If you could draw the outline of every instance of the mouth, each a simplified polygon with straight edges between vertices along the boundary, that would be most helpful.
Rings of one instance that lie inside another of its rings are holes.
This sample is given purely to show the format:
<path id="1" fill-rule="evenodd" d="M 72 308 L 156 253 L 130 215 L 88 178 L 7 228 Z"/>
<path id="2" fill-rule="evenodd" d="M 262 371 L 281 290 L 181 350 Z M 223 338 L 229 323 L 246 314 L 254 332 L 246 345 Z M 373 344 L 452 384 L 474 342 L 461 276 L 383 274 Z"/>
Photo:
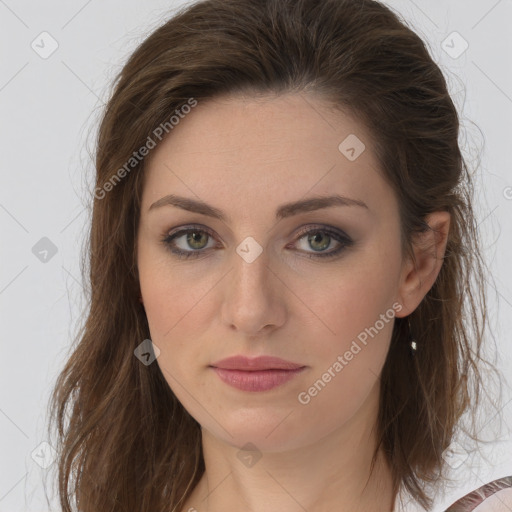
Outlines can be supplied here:
<path id="1" fill-rule="evenodd" d="M 236 355 L 218 361 L 209 365 L 212 369 L 222 381 L 230 386 L 243 391 L 258 392 L 268 391 L 286 383 L 305 370 L 307 366 L 277 357 L 268 355 L 263 355 L 256 357 L 248 357 L 244 355 Z"/>
<path id="2" fill-rule="evenodd" d="M 267 391 L 282 385 L 289 381 L 299 374 L 307 368 L 304 366 L 292 369 L 263 369 L 253 370 L 218 368 L 220 367 L 210 366 L 222 381 L 227 384 L 242 391 L 259 392 Z"/>
<path id="3" fill-rule="evenodd" d="M 242 355 L 237 355 L 223 359 L 211 364 L 211 366 L 224 369 L 233 370 L 244 370 L 248 371 L 267 370 L 294 370 L 305 367 L 303 365 L 272 356 L 264 355 L 252 358 Z"/>

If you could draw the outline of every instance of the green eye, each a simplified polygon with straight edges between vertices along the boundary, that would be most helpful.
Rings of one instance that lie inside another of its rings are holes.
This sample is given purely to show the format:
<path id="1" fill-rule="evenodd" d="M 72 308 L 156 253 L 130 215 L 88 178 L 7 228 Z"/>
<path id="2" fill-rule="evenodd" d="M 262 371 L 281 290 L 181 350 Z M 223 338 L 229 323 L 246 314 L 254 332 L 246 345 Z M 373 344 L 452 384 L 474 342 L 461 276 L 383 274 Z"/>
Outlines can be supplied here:
<path id="1" fill-rule="evenodd" d="M 204 248 L 203 243 L 207 243 L 207 238 L 209 235 L 203 232 L 199 231 L 190 231 L 186 236 L 186 242 L 191 248 L 196 249 L 200 249 Z"/>
<path id="2" fill-rule="evenodd" d="M 353 241 L 345 234 L 340 231 L 324 226 L 311 226 L 297 234 L 299 241 L 305 238 L 309 248 L 313 249 L 313 253 L 306 250 L 302 251 L 310 258 L 329 258 L 338 256 L 343 250 L 353 245 Z M 337 242 L 338 246 L 336 249 L 326 252 L 325 251 L 330 245 L 332 241 Z"/>
<path id="3" fill-rule="evenodd" d="M 170 234 L 163 239 L 163 243 L 168 247 L 171 252 L 181 258 L 197 257 L 204 253 L 209 238 L 213 238 L 213 234 L 203 228 L 197 227 L 191 227 L 186 229 L 182 229 Z"/>
<path id="4" fill-rule="evenodd" d="M 322 226 L 313 226 L 300 232 L 297 237 L 295 243 L 307 238 L 306 243 L 312 252 L 300 248 L 299 252 L 305 254 L 311 258 L 328 258 L 337 256 L 346 248 L 351 246 L 353 242 L 347 235 L 335 229 Z M 211 231 L 201 226 L 191 226 L 187 228 L 178 230 L 165 236 L 162 241 L 169 250 L 180 259 L 195 258 L 200 256 L 212 249 L 212 246 L 208 247 L 208 242 L 216 238 Z M 338 247 L 328 252 L 324 251 L 330 246 L 333 241 L 338 242 Z"/>
<path id="5" fill-rule="evenodd" d="M 331 237 L 328 235 L 319 237 L 318 234 L 321 233 L 324 235 L 326 234 L 322 232 L 318 232 L 313 235 L 308 235 L 308 243 L 313 244 L 310 246 L 317 250 L 321 251 L 324 250 L 329 246 L 331 241 Z M 313 246 L 317 244 L 319 244 L 318 245 L 317 249 Z M 322 242 L 323 239 L 323 244 Z"/>

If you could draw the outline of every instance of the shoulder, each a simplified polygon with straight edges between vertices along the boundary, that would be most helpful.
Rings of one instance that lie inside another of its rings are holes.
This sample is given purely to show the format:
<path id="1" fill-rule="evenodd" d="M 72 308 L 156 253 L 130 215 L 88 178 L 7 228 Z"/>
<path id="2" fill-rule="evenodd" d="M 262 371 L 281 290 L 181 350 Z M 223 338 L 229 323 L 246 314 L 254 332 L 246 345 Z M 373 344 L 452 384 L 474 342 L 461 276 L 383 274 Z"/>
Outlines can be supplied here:
<path id="1" fill-rule="evenodd" d="M 463 497 L 449 507 L 445 512 L 508 512 L 512 511 L 512 476 L 493 481 L 482 486 Z"/>

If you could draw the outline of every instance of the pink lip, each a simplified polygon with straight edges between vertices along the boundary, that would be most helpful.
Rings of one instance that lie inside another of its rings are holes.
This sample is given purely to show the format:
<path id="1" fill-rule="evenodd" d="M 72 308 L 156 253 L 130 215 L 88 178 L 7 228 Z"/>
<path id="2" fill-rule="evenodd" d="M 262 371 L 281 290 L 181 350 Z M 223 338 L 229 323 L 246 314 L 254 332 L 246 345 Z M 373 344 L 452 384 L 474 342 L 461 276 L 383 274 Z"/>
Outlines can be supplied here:
<path id="1" fill-rule="evenodd" d="M 218 361 L 211 366 L 222 381 L 231 386 L 244 391 L 266 391 L 285 383 L 304 370 L 305 366 L 290 362 L 279 358 L 268 356 L 262 356 L 255 358 L 248 358 L 244 356 L 236 356 Z"/>
<path id="2" fill-rule="evenodd" d="M 220 360 L 210 365 L 214 367 L 233 370 L 247 370 L 251 371 L 262 370 L 294 370 L 305 367 L 302 365 L 271 356 L 261 356 L 253 358 L 249 358 L 245 356 L 239 355 Z"/>

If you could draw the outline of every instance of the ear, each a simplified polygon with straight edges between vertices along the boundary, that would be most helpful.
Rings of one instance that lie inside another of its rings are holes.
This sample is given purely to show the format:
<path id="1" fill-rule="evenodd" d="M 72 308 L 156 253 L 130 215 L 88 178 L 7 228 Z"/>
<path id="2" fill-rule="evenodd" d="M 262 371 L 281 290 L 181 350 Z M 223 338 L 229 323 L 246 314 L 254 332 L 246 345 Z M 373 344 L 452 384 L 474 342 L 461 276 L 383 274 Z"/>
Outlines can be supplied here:
<path id="1" fill-rule="evenodd" d="M 413 250 L 416 262 L 408 258 L 404 262 L 400 276 L 397 301 L 404 307 L 396 317 L 406 317 L 416 309 L 433 285 L 441 269 L 444 259 L 450 225 L 450 213 L 443 211 L 436 211 L 427 216 L 425 220 L 430 228 L 423 233 L 415 234 L 413 240 Z"/>

